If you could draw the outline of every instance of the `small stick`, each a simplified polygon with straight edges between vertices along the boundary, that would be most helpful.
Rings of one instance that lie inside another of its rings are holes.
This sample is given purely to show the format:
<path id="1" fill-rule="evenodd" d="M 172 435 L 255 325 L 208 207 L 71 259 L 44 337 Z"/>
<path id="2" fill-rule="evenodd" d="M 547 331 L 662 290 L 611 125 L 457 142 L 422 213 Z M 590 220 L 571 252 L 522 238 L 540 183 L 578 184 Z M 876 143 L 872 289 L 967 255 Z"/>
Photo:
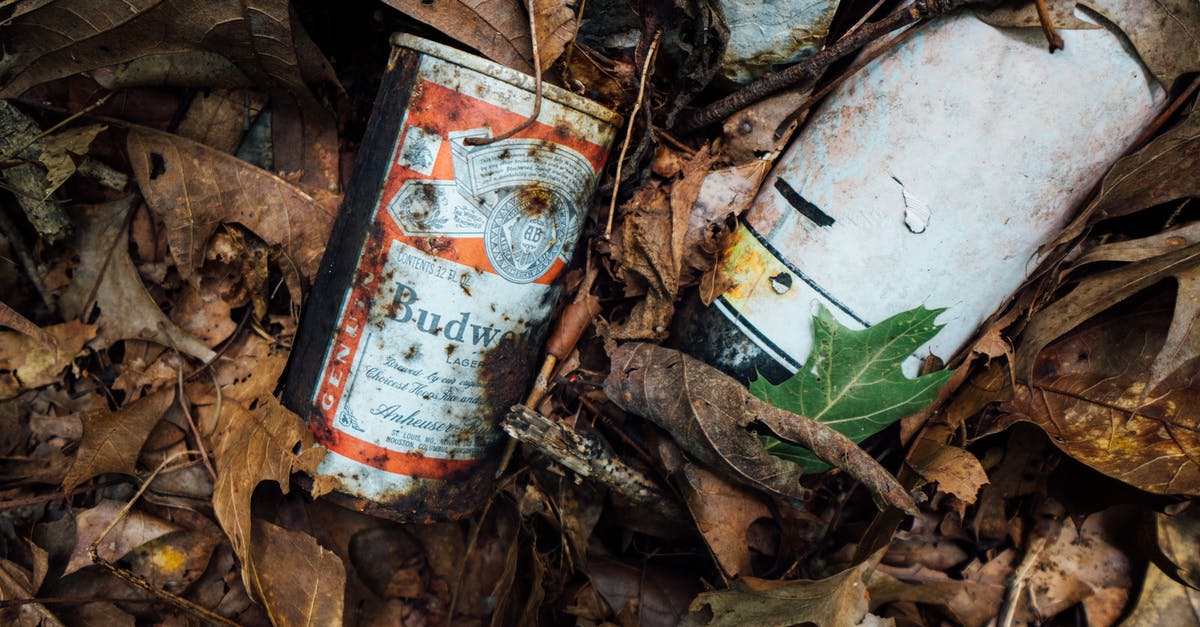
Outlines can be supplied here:
<path id="1" fill-rule="evenodd" d="M 992 0 L 915 0 L 911 5 L 895 11 L 877 22 L 868 24 L 798 64 L 776 73 L 769 74 L 722 99 L 699 110 L 681 124 L 678 130 L 685 132 L 698 130 L 724 119 L 733 113 L 768 96 L 806 80 L 814 78 L 837 61 L 887 33 L 927 18 L 940 16 L 967 5 L 978 4 L 992 4 Z"/>
<path id="2" fill-rule="evenodd" d="M 1046 4 L 1046 0 L 1034 0 L 1035 5 L 1039 21 L 1048 43 L 1049 52 L 1052 54 L 1057 50 L 1063 50 L 1065 46 L 1064 42 L 1053 24 Z"/>
<path id="3" fill-rule="evenodd" d="M 561 421 L 550 419 L 522 405 L 513 406 L 501 425 L 510 436 L 534 447 L 560 465 L 587 479 L 597 482 L 625 498 L 636 507 L 648 509 L 668 521 L 685 524 L 689 519 L 674 499 L 662 491 L 651 477 L 621 460 L 603 439 L 594 434 L 576 431 Z"/>
<path id="4" fill-rule="evenodd" d="M 532 0 L 527 0 L 526 7 L 529 19 L 535 83 L 535 99 L 532 113 L 521 123 L 507 132 L 497 136 L 488 138 L 482 137 L 472 137 L 464 139 L 464 144 L 470 146 L 482 146 L 508 139 L 520 132 L 533 125 L 539 115 L 542 101 L 542 74 L 535 20 L 535 11 Z"/>
<path id="5" fill-rule="evenodd" d="M 649 71 L 650 64 L 656 53 L 662 34 L 662 30 L 656 30 L 644 60 L 636 99 L 626 127 L 626 133 L 618 159 L 607 221 L 603 239 L 609 241 L 616 208 L 618 194 L 624 162 L 631 140 L 633 130 L 638 112 L 643 103 L 644 93 Z"/>
<path id="6" fill-rule="evenodd" d="M 178 457 L 197 454 L 195 451 L 187 450 L 174 453 L 163 460 L 155 469 L 131 499 L 88 548 L 88 554 L 92 562 L 103 567 L 119 578 L 133 586 L 143 590 L 166 602 L 203 620 L 235 627 L 239 624 L 211 610 L 173 593 L 158 588 L 143 578 L 129 571 L 120 568 L 99 555 L 98 548 L 103 539 L 128 513 L 136 502 L 159 474 L 165 469 L 167 465 Z"/>

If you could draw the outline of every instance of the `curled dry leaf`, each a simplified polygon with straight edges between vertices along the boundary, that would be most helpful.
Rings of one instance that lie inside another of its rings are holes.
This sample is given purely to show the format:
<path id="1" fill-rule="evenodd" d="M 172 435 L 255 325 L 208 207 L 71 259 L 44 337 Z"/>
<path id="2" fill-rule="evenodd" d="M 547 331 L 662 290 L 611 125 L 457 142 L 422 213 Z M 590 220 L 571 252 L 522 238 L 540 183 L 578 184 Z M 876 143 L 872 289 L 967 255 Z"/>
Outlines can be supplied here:
<path id="1" fill-rule="evenodd" d="M 1176 371 L 1148 395 L 1147 376 L 1166 337 L 1170 312 L 1151 300 L 1134 308 L 1107 314 L 1080 326 L 1042 351 L 1030 368 L 1031 380 L 1006 407 L 1000 423 L 1004 426 L 1023 419 L 1039 425 L 1065 453 L 1105 474 L 1147 491 L 1163 494 L 1200 494 L 1200 397 L 1194 384 L 1196 362 Z"/>
<path id="2" fill-rule="evenodd" d="M 254 541 L 251 546 L 255 569 L 254 590 L 262 601 L 273 623 L 281 627 L 301 625 L 338 625 L 343 623 L 343 601 L 346 585 L 346 573 L 342 560 L 332 552 L 320 546 L 312 536 L 283 528 L 255 518 L 253 522 Z"/>
<path id="3" fill-rule="evenodd" d="M 248 590 L 255 590 L 258 576 L 250 513 L 251 497 L 260 482 L 274 480 L 285 494 L 289 491 L 292 472 L 305 472 L 315 477 L 317 468 L 324 457 L 325 449 L 314 447 L 313 436 L 298 416 L 278 403 L 271 395 L 260 399 L 253 411 L 246 411 L 235 403 L 226 403 L 214 439 L 217 478 L 213 498 L 213 506 L 216 516 L 242 563 L 243 582 Z M 320 488 L 314 488 L 315 496 L 323 493 Z"/>
<path id="4" fill-rule="evenodd" d="M 161 310 L 147 291 L 129 255 L 126 222 L 134 197 L 129 197 L 113 202 L 84 208 L 79 215 L 78 229 L 80 261 L 70 285 L 61 297 L 60 304 L 63 315 L 69 318 L 81 318 L 92 314 L 92 304 L 99 308 L 97 346 L 103 348 L 123 339 L 151 340 L 204 361 L 210 361 L 216 354 L 198 340 L 180 330 Z"/>
<path id="5" fill-rule="evenodd" d="M 861 624 L 868 612 L 868 600 L 867 587 L 864 581 L 876 567 L 882 555 L 882 550 L 866 561 L 825 579 L 780 581 L 743 577 L 728 590 L 700 594 L 689 606 L 690 614 L 682 624 L 691 627 L 704 625 L 711 627 L 753 625 L 761 627 L 787 627 L 800 624 L 811 624 L 823 627 L 851 627 Z M 702 612 L 707 607 L 712 619 L 707 619 Z"/>
<path id="6" fill-rule="evenodd" d="M 104 406 L 83 416 L 83 437 L 74 461 L 63 480 L 64 492 L 69 493 L 81 482 L 103 473 L 123 473 L 130 474 L 134 472 L 139 453 L 154 426 L 164 414 L 175 398 L 175 389 L 165 388 L 126 405 L 114 412 Z"/>
<path id="7" fill-rule="evenodd" d="M 60 373 L 70 365 L 83 348 L 96 335 L 96 326 L 74 320 L 38 330 L 40 335 L 44 333 L 50 340 L 49 344 L 26 333 L 0 331 L 0 400 L 12 398 L 25 391 L 54 383 L 59 380 Z"/>
<path id="8" fill-rule="evenodd" d="M 730 235 L 733 218 L 747 208 L 768 168 L 766 161 L 709 171 L 715 159 L 705 148 L 678 166 L 681 176 L 667 187 L 657 183 L 643 187 L 625 207 L 622 226 L 614 239 L 613 256 L 627 296 L 645 295 L 645 299 L 635 305 L 626 322 L 614 328 L 613 337 L 620 339 L 664 339 L 674 310 L 674 303 L 682 289 L 700 281 L 702 298 L 708 303 L 725 290 L 713 268 Z"/>
<path id="9" fill-rule="evenodd" d="M 739 482 L 790 500 L 804 500 L 808 492 L 797 482 L 802 472 L 799 466 L 768 454 L 757 436 L 746 428 L 755 424 L 763 424 L 781 438 L 800 443 L 862 482 L 879 499 L 906 512 L 915 513 L 916 507 L 911 497 L 886 470 L 847 437 L 827 426 L 769 405 L 751 396 L 744 386 L 718 370 L 680 352 L 651 344 L 631 343 L 618 347 L 611 355 L 612 369 L 605 382 L 605 394 L 622 408 L 647 418 L 669 432 L 678 444 L 696 459 L 708 467 L 722 472 Z"/>

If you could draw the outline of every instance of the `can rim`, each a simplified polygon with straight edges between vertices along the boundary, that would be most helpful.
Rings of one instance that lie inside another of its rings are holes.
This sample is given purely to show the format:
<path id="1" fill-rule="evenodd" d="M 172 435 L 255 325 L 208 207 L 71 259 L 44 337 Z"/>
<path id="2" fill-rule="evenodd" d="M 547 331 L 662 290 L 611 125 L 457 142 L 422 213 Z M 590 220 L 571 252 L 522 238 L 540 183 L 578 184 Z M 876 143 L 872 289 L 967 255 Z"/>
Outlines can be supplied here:
<path id="1" fill-rule="evenodd" d="M 393 46 L 406 48 L 430 55 L 484 74 L 532 93 L 537 89 L 534 77 L 520 71 L 437 42 L 406 33 L 394 33 L 389 40 Z M 573 109 L 616 127 L 623 123 L 623 117 L 616 112 L 598 103 L 543 81 L 542 88 L 543 97 Z"/>

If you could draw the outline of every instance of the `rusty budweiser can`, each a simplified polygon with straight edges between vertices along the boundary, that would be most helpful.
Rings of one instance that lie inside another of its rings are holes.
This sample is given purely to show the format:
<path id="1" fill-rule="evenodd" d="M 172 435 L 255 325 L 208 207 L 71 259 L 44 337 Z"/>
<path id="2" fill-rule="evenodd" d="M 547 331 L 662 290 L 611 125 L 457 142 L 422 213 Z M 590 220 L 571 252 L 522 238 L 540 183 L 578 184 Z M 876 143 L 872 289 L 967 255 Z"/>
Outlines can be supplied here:
<path id="1" fill-rule="evenodd" d="M 408 35 L 397 35 L 360 155 L 303 318 L 284 390 L 284 404 L 303 415 L 328 453 L 319 471 L 342 480 L 337 500 L 361 510 L 403 521 L 454 519 L 470 514 L 483 502 L 502 447 L 496 422 L 526 391 L 568 265 L 583 225 L 589 200 L 621 118 L 591 101 L 546 84 L 538 121 L 508 139 L 489 140 L 521 124 L 534 111 L 535 80 L 522 73 L 436 43 Z"/>
<path id="2" fill-rule="evenodd" d="M 835 89 L 764 182 L 726 254 L 723 271 L 734 285 L 706 309 L 693 294 L 676 321 L 673 340 L 699 357 L 746 380 L 758 373 L 775 382 L 791 375 L 805 362 L 812 346 L 811 314 L 820 303 L 847 327 L 864 328 L 915 307 L 948 308 L 938 319 L 946 327 L 902 366 L 911 377 L 926 354 L 949 358 L 1035 267 L 1038 247 L 1060 229 L 1071 212 L 1162 107 L 1164 92 L 1120 34 L 1106 23 L 1093 29 L 1062 31 L 1066 49 L 1049 55 L 1040 29 L 996 28 L 967 13 L 930 22 Z"/>

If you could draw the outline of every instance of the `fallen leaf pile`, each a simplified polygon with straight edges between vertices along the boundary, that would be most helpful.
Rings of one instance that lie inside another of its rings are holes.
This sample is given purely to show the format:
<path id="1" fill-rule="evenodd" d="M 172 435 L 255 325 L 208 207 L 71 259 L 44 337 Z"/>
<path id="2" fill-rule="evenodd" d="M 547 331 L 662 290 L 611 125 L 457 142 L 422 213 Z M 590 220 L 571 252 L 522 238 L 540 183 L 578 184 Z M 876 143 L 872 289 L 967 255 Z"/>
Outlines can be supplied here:
<path id="1" fill-rule="evenodd" d="M 783 150 L 852 62 L 742 108 L 710 127 L 686 132 L 688 116 L 738 89 L 718 78 L 764 71 L 762 59 L 735 59 L 747 26 L 731 28 L 727 15 L 784 10 L 766 3 L 714 1 L 382 0 L 346 4 L 299 0 L 148 1 L 15 0 L 0 3 L 0 621 L 15 625 L 943 625 L 1200 625 L 1200 219 L 1199 6 L 1195 1 L 1053 0 L 968 8 L 997 29 L 1039 29 L 1047 17 L 1063 30 L 1112 23 L 1169 96 L 1160 116 L 1030 264 L 1030 278 L 958 354 L 927 359 L 921 377 L 904 376 L 900 365 L 938 332 L 940 311 L 919 304 L 865 330 L 850 330 L 823 310 L 813 313 L 813 353 L 791 379 L 743 383 L 692 357 L 678 322 L 731 289 L 726 247 Z M 545 351 L 519 361 L 548 360 L 528 405 L 507 415 L 504 428 L 521 435 L 480 509 L 465 520 L 407 525 L 346 508 L 339 478 L 317 472 L 327 453 L 316 433 L 278 399 L 300 320 L 312 293 L 350 172 L 370 141 L 381 155 L 393 139 L 363 136 L 397 30 L 447 43 L 597 101 L 626 118 L 600 179 Z M 884 18 L 874 3 L 827 2 L 825 47 Z"/>

